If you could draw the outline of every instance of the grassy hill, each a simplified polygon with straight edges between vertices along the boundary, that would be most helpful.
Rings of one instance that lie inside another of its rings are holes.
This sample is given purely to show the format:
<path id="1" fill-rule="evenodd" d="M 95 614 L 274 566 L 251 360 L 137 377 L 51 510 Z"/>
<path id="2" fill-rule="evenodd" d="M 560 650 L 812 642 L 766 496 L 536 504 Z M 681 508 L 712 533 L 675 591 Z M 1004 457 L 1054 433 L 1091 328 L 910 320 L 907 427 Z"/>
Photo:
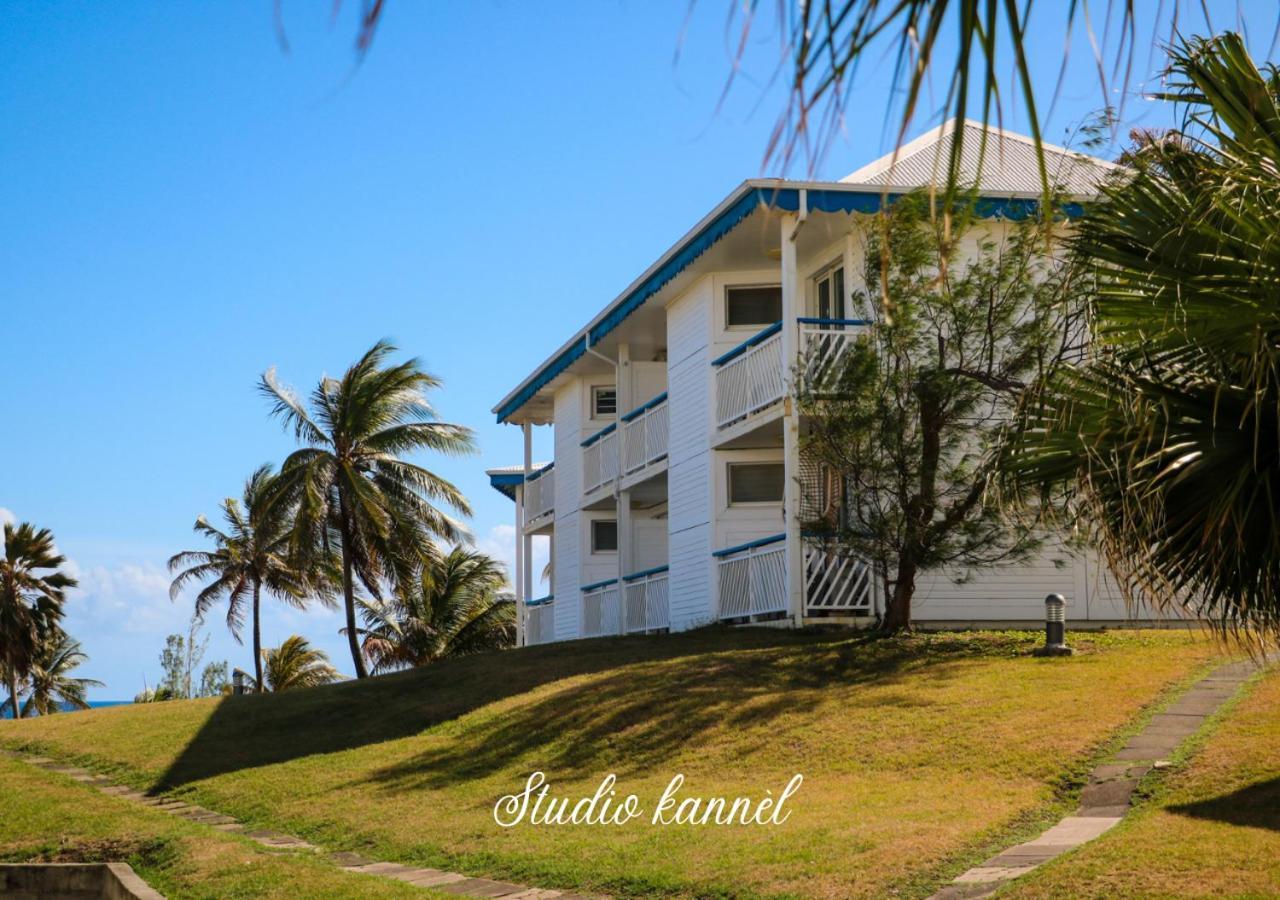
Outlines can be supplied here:
<path id="1" fill-rule="evenodd" d="M 1205 637 L 1184 632 L 1119 632 L 1072 636 L 1081 654 L 1067 659 L 1032 658 L 1038 635 L 985 633 L 878 640 L 844 634 L 718 629 L 666 637 L 582 641 L 449 661 L 422 670 L 292 693 L 116 708 L 0 725 L 0 743 L 86 761 L 140 787 L 171 790 L 253 824 L 280 828 L 334 849 L 528 883 L 635 896 L 875 896 L 925 893 L 993 848 L 1062 813 L 1089 762 L 1219 655 Z M 519 789 L 533 770 L 545 771 L 555 796 L 589 796 L 607 773 L 617 774 L 619 794 L 636 793 L 649 813 L 672 775 L 687 777 L 682 796 L 776 796 L 795 772 L 805 776 L 784 826 L 652 826 L 647 816 L 625 826 L 496 826 L 492 814 L 496 799 Z M 0 830 L 0 853 L 16 838 Z"/>

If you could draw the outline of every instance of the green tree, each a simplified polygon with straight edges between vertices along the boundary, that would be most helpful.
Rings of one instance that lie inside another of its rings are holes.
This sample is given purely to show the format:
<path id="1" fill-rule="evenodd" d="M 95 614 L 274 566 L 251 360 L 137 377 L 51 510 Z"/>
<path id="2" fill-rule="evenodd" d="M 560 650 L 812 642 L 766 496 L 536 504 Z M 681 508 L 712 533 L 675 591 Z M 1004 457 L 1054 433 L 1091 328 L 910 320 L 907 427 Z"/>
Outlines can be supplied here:
<path id="1" fill-rule="evenodd" d="M 180 634 L 167 635 L 165 646 L 159 657 L 163 675 L 160 683 L 157 688 L 157 694 L 163 691 L 166 698 L 187 699 L 183 689 L 186 657 L 186 639 Z"/>
<path id="2" fill-rule="evenodd" d="M 207 664 L 201 674 L 199 691 L 198 696 L 205 697 L 222 696 L 230 691 L 229 667 L 226 661 Z"/>
<path id="3" fill-rule="evenodd" d="M 456 487 L 432 472 L 403 458 L 404 454 L 424 450 L 456 454 L 474 451 L 470 429 L 438 421 L 426 394 L 441 383 L 421 369 L 417 359 L 394 365 L 386 362 L 396 348 L 381 340 L 339 378 L 323 378 L 310 394 L 310 411 L 292 390 L 279 384 L 273 369 L 263 375 L 260 386 L 278 416 L 305 447 L 292 454 L 282 467 L 280 494 L 297 499 L 293 548 L 303 556 L 338 545 L 347 634 L 357 678 L 368 675 L 357 636 L 355 590 L 356 579 L 375 599 L 383 596 L 383 584 L 401 588 L 416 574 L 437 536 L 454 542 L 464 531 L 437 503 L 469 516 L 470 506 Z"/>
<path id="4" fill-rule="evenodd" d="M 869 562 L 882 580 L 886 605 L 881 627 L 890 632 L 909 628 L 916 583 L 922 573 L 943 570 L 955 575 L 1023 558 L 1041 544 L 1034 517 L 1012 516 L 991 490 L 1002 448 L 1024 391 L 1080 349 L 1087 298 L 1079 277 L 1080 262 L 1053 238 L 1058 224 L 1030 218 L 1020 223 L 990 223 L 973 218 L 971 203 L 956 209 L 949 229 L 924 195 L 905 198 L 864 228 L 864 282 L 885 298 L 873 325 L 838 358 L 828 347 L 797 366 L 798 399 L 810 426 L 801 443 L 801 455 L 840 487 L 803 529 L 827 533 L 828 550 Z M 861 292 L 856 299 L 866 311 L 878 308 L 877 298 Z"/>
<path id="5" fill-rule="evenodd" d="M 389 598 L 358 601 L 364 626 L 360 631 L 362 647 L 375 672 L 425 665 L 438 659 L 511 646 L 514 642 L 514 604 L 498 595 L 506 580 L 502 566 L 490 557 L 458 547 L 441 557 L 434 553 L 417 578 Z"/>
<path id="6" fill-rule="evenodd" d="M 63 708 L 88 709 L 87 688 L 103 686 L 103 682 L 94 679 L 73 677 L 70 673 L 88 659 L 79 642 L 58 629 L 43 643 L 30 672 L 30 692 L 21 709 L 24 717 L 36 714 L 43 716 L 60 712 Z"/>
<path id="7" fill-rule="evenodd" d="M 190 582 L 213 579 L 195 596 L 195 617 L 202 618 L 215 603 L 227 600 L 227 627 L 239 643 L 248 605 L 252 623 L 253 652 L 258 685 L 262 685 L 261 652 L 261 599 L 263 593 L 297 608 L 305 608 L 309 594 L 328 606 L 332 602 L 322 560 L 312 553 L 314 577 L 309 578 L 290 553 L 291 517 L 296 504 L 277 493 L 278 481 L 270 465 L 262 465 L 246 480 L 241 502 L 229 497 L 221 504 L 227 531 L 213 527 L 203 515 L 197 519 L 193 530 L 213 540 L 213 551 L 194 550 L 178 553 L 169 560 L 170 572 L 178 572 L 169 589 L 174 600 Z"/>
<path id="8" fill-rule="evenodd" d="M 0 561 L 0 668 L 7 676 L 11 707 L 15 719 L 20 715 L 19 683 L 28 678 L 41 652 L 42 644 L 58 630 L 68 589 L 76 586 L 76 580 L 61 570 L 67 560 L 56 551 L 52 533 L 47 529 L 37 529 L 29 523 L 14 524 L 6 523 L 3 528 L 4 554 Z"/>
<path id="9" fill-rule="evenodd" d="M 276 648 L 268 648 L 263 651 L 265 679 L 266 687 L 273 692 L 323 685 L 337 681 L 342 677 L 330 663 L 326 653 L 310 646 L 307 640 L 297 635 L 292 635 Z"/>
<path id="10" fill-rule="evenodd" d="M 1096 539 L 1130 597 L 1160 610 L 1183 606 L 1229 630 L 1275 634 L 1280 626 L 1280 293 L 1280 69 L 1254 65 L 1239 35 L 1227 34 L 1209 40 L 1193 39 L 1173 49 L 1164 100 L 1181 104 L 1185 125 L 1175 132 L 1147 135 L 1129 156 L 1130 169 L 1083 218 L 1078 243 L 1097 263 L 1096 339 L 1087 358 L 1048 379 L 1038 401 L 1028 406 L 1023 439 L 1009 454 L 1013 476 L 1058 503 L 1065 519 Z"/>

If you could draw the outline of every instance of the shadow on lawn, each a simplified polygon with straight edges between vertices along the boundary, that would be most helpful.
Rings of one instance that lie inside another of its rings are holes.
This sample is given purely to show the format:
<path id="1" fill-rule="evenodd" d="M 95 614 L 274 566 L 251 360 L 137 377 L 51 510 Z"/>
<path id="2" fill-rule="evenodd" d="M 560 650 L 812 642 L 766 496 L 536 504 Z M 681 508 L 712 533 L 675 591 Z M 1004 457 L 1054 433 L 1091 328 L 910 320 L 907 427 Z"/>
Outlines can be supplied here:
<path id="1" fill-rule="evenodd" d="M 448 660 L 418 670 L 275 695 L 231 697 L 221 702 L 178 756 L 156 787 L 171 788 L 221 774 L 406 737 L 488 705 L 563 679 L 592 674 L 587 682 L 569 685 L 470 727 L 441 749 L 425 752 L 372 776 L 386 785 L 439 784 L 479 777 L 535 748 L 547 751 L 545 765 L 561 772 L 615 758 L 637 768 L 662 760 L 715 726 L 757 724 L 814 705 L 825 685 L 875 680 L 882 685 L 906 669 L 926 665 L 942 679 L 958 658 L 992 653 L 991 645 L 933 638 L 885 639 L 841 633 L 712 628 L 668 636 L 581 640 Z M 567 746 L 556 740 L 567 733 L 575 737 Z"/>
<path id="2" fill-rule="evenodd" d="M 1195 818 L 1216 821 L 1234 825 L 1280 831 L 1280 777 L 1247 786 L 1231 793 L 1200 802 L 1168 807 L 1171 812 Z"/>

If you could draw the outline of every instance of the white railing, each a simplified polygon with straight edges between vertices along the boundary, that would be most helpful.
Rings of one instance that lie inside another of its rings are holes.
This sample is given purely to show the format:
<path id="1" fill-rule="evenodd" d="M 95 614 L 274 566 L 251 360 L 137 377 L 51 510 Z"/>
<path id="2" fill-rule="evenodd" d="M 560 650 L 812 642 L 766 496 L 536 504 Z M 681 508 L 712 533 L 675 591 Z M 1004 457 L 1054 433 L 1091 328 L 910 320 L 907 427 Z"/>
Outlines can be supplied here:
<path id="1" fill-rule="evenodd" d="M 838 552 L 835 545 L 806 541 L 803 552 L 805 576 L 806 613 L 840 613 L 852 615 L 872 615 L 876 583 L 871 566 L 863 561 Z"/>
<path id="2" fill-rule="evenodd" d="M 667 396 L 666 391 L 644 405 L 622 417 L 623 439 L 623 474 L 630 474 L 666 457 L 668 450 L 669 426 Z"/>
<path id="3" fill-rule="evenodd" d="M 554 641 L 554 601 L 553 596 L 526 604 L 525 639 L 526 645 L 550 643 Z"/>
<path id="4" fill-rule="evenodd" d="M 864 320 L 821 318 L 800 318 L 800 351 L 803 376 L 808 384 L 813 385 L 840 372 L 841 364 L 857 338 L 866 335 L 870 324 Z"/>
<path id="5" fill-rule="evenodd" d="M 538 471 L 533 473 L 525 483 L 524 496 L 525 523 L 531 522 L 554 511 L 555 485 L 555 474 L 552 463 Z"/>
<path id="6" fill-rule="evenodd" d="M 596 637 L 621 634 L 623 629 L 623 616 L 619 583 L 614 579 L 582 587 L 582 632 L 584 637 Z"/>
<path id="7" fill-rule="evenodd" d="M 714 361 L 716 390 L 716 426 L 722 428 L 770 405 L 783 397 L 785 390 L 785 375 L 782 352 L 782 323 L 776 323 Z"/>
<path id="8" fill-rule="evenodd" d="M 587 494 L 615 480 L 618 475 L 618 437 L 616 425 L 609 425 L 586 440 L 582 442 L 583 452 L 583 493 Z"/>
<path id="9" fill-rule="evenodd" d="M 788 606 L 784 534 L 770 537 L 714 552 L 718 574 L 718 618 L 723 619 L 735 619 L 765 614 L 786 613 Z"/>
<path id="10" fill-rule="evenodd" d="M 626 576 L 623 578 L 625 599 L 624 626 L 627 633 L 644 632 L 669 628 L 668 566 L 664 566 Z"/>

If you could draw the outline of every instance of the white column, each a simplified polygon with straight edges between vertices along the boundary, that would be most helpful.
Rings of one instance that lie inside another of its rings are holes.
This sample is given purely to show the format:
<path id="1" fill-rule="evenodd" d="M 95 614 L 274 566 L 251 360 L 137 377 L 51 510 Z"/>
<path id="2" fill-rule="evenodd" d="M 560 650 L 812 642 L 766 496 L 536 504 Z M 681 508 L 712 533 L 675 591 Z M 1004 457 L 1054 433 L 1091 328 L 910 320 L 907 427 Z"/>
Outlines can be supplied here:
<path id="1" fill-rule="evenodd" d="M 863 318 L 866 311 L 859 309 L 855 309 L 854 300 L 855 237 L 852 229 L 846 236 L 842 258 L 844 293 L 843 304 L 846 318 L 854 319 Z"/>
<path id="2" fill-rule="evenodd" d="M 516 530 L 514 589 L 516 608 L 516 647 L 525 646 L 524 638 L 526 602 L 529 598 L 524 595 L 523 569 L 529 564 L 525 561 L 523 550 L 524 546 L 523 534 L 524 516 L 524 483 L 515 487 L 515 500 L 516 512 L 515 516 Z"/>
<path id="3" fill-rule="evenodd" d="M 618 564 L 619 596 L 622 596 L 622 577 L 633 572 L 633 535 L 630 492 L 620 489 L 624 456 L 623 423 L 621 417 L 635 407 L 631 361 L 629 353 L 629 343 L 621 342 L 617 348 L 616 377 L 616 395 L 618 412 L 616 445 L 619 456 L 618 466 L 619 478 L 616 499 L 618 542 Z"/>
<path id="4" fill-rule="evenodd" d="M 532 587 L 533 583 L 532 574 L 532 536 L 525 534 L 522 527 L 518 536 L 522 543 L 522 557 L 525 563 L 522 569 L 523 587 L 523 593 L 526 598 L 532 599 Z M 524 442 L 523 450 L 524 454 L 523 462 L 526 482 L 532 473 L 532 425 L 527 422 L 522 425 Z"/>
<path id="5" fill-rule="evenodd" d="M 800 509 L 799 418 L 791 388 L 792 369 L 799 355 L 799 327 L 797 319 L 804 311 L 804 286 L 797 267 L 796 237 L 803 223 L 797 214 L 783 216 L 781 224 L 782 352 L 788 389 L 784 402 L 783 438 L 785 482 L 784 489 L 784 524 L 786 555 L 786 571 L 790 611 L 796 625 L 800 626 L 803 616 L 804 592 L 803 555 L 799 519 Z M 801 204 L 806 198 L 801 191 Z"/>

